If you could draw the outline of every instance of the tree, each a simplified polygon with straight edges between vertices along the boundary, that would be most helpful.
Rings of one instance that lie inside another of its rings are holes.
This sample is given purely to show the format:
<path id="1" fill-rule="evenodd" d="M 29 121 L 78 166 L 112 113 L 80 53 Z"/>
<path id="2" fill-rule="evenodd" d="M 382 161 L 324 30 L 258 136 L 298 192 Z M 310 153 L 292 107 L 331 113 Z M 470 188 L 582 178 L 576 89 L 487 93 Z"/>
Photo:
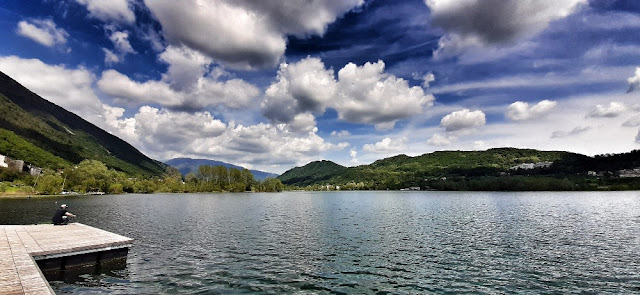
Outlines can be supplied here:
<path id="1" fill-rule="evenodd" d="M 68 183 L 77 191 L 82 191 L 86 192 L 95 191 L 107 192 L 112 180 L 110 178 L 111 174 L 106 165 L 99 161 L 95 160 L 82 160 L 75 168 L 67 169 L 69 177 L 67 179 Z"/>
<path id="2" fill-rule="evenodd" d="M 60 175 L 49 171 L 39 178 L 36 188 L 37 191 L 42 194 L 58 194 L 62 191 L 62 187 L 63 179 Z"/>
<path id="3" fill-rule="evenodd" d="M 191 172 L 189 172 L 189 173 L 185 175 L 185 181 L 188 183 L 194 183 L 198 181 L 197 175 L 195 173 Z"/>
<path id="4" fill-rule="evenodd" d="M 164 175 L 163 182 L 167 192 L 178 192 L 183 191 L 182 175 L 181 174 L 176 168 L 169 166 L 166 171 Z"/>
<path id="5" fill-rule="evenodd" d="M 261 192 L 280 192 L 284 190 L 284 186 L 280 180 L 276 178 L 268 178 L 258 185 L 260 193 Z"/>

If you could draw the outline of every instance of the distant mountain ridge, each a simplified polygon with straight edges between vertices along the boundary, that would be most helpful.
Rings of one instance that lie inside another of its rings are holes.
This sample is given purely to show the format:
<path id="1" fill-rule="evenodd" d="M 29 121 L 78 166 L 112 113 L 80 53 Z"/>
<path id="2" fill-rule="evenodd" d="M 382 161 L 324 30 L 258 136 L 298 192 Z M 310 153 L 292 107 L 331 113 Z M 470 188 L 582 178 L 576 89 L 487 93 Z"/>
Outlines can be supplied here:
<path id="1" fill-rule="evenodd" d="M 198 167 L 203 165 L 214 166 L 223 166 L 229 168 L 233 168 L 242 170 L 246 168 L 229 163 L 213 160 L 203 159 L 181 158 L 176 158 L 163 162 L 166 164 L 173 167 L 177 168 L 183 176 L 191 172 L 198 174 Z M 267 178 L 276 178 L 278 174 L 271 173 L 258 170 L 249 170 L 252 174 L 256 180 L 263 180 Z"/>
<path id="2" fill-rule="evenodd" d="M 36 166 L 52 168 L 62 168 L 72 164 L 76 164 L 85 159 L 89 159 L 101 161 L 109 167 L 133 175 L 161 175 L 165 170 L 165 165 L 146 156 L 128 143 L 96 126 L 59 106 L 52 103 L 32 92 L 5 74 L 0 71 L 0 130 L 0 154 L 27 161 Z"/>

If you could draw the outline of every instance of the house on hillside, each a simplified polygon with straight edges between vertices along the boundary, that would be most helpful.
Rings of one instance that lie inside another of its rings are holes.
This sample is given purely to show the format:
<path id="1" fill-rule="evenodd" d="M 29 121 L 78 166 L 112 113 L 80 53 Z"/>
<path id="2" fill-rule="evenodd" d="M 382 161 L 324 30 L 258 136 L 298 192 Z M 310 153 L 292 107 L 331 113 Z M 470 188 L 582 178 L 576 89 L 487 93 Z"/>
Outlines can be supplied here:
<path id="1" fill-rule="evenodd" d="M 554 162 L 543 161 L 545 162 L 539 162 L 534 164 L 534 168 L 546 168 L 550 167 L 553 163 Z"/>
<path id="2" fill-rule="evenodd" d="M 29 164 L 28 163 L 25 167 L 28 173 L 33 176 L 39 175 L 41 174 L 43 169 L 39 167 Z"/>
<path id="3" fill-rule="evenodd" d="M 25 163 L 23 160 L 15 160 L 9 157 L 0 154 L 0 167 L 6 168 L 17 171 L 22 172 L 28 173 L 33 176 L 40 175 L 43 169 L 34 165 Z"/>
<path id="4" fill-rule="evenodd" d="M 511 167 L 510 170 L 516 170 L 520 169 L 525 170 L 530 170 L 538 168 L 546 168 L 550 167 L 553 163 L 554 162 L 543 161 L 545 162 L 529 163 L 524 163 Z"/>
<path id="5" fill-rule="evenodd" d="M 15 160 L 8 157 L 5 157 L 5 163 L 7 164 L 8 168 L 17 171 L 22 172 L 24 168 L 24 161 L 22 160 Z"/>
<path id="6" fill-rule="evenodd" d="M 523 163 L 518 165 L 517 165 L 510 168 L 510 170 L 516 170 L 521 169 L 526 170 L 530 170 L 535 168 L 535 164 L 533 163 Z"/>
<path id="7" fill-rule="evenodd" d="M 619 175 L 619 177 L 624 178 L 631 178 L 640 177 L 640 168 L 637 168 L 633 169 L 628 169 L 620 170 L 618 171 Z"/>

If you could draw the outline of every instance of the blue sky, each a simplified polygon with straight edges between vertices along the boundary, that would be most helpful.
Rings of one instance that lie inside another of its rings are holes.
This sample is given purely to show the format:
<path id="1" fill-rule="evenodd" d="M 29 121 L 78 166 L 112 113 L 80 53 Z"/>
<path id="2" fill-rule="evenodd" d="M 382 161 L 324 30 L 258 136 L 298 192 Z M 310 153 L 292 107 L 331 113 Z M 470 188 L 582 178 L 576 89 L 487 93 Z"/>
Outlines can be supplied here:
<path id="1" fill-rule="evenodd" d="M 393 1 L 371 0 L 317 1 L 186 0 L 180 1 L 143 0 L 37 0 L 23 1 L 5 0 L 0 3 L 0 69 L 36 93 L 125 140 L 149 156 L 159 160 L 186 157 L 214 159 L 277 173 L 322 158 L 350 167 L 397 154 L 418 155 L 439 150 L 480 150 L 504 146 L 578 152 L 589 155 L 625 152 L 640 148 L 640 43 L 640 1 L 530 0 L 421 0 Z"/>

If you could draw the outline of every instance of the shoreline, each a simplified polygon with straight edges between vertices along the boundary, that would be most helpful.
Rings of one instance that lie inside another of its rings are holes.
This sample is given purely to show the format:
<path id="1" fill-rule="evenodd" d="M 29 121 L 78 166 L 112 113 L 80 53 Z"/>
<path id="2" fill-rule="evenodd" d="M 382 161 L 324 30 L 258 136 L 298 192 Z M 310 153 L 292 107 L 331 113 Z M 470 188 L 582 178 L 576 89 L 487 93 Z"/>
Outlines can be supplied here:
<path id="1" fill-rule="evenodd" d="M 509 192 L 513 193 L 532 192 L 606 192 L 629 191 L 636 191 L 640 192 L 640 190 L 629 189 L 627 190 L 610 190 L 604 189 L 602 190 L 507 190 L 509 191 L 497 190 L 493 191 L 487 190 L 423 190 L 417 191 L 389 190 L 331 190 L 327 191 L 315 190 L 286 190 L 281 192 L 357 192 L 355 191 L 364 192 L 384 192 L 389 191 L 414 193 L 419 192 L 499 192 Z M 100 195 L 84 194 L 64 195 L 60 194 L 56 195 L 44 195 L 24 193 L 12 193 L 0 192 L 0 199 L 26 199 L 37 198 L 39 199 L 51 197 L 82 196 L 102 196 Z M 230 193 L 234 194 L 239 193 L 262 193 L 260 192 L 225 192 L 215 191 L 213 192 L 193 192 L 189 193 L 181 192 L 169 192 L 139 193 L 144 195 L 163 194 L 221 194 Z M 121 194 L 103 194 L 106 195 L 139 194 L 137 193 L 123 193 Z"/>
<path id="2" fill-rule="evenodd" d="M 23 198 L 43 198 L 51 196 L 56 196 L 54 195 L 42 195 L 30 193 L 11 193 L 1 192 L 0 194 L 0 198 L 10 198 L 14 199 Z"/>

